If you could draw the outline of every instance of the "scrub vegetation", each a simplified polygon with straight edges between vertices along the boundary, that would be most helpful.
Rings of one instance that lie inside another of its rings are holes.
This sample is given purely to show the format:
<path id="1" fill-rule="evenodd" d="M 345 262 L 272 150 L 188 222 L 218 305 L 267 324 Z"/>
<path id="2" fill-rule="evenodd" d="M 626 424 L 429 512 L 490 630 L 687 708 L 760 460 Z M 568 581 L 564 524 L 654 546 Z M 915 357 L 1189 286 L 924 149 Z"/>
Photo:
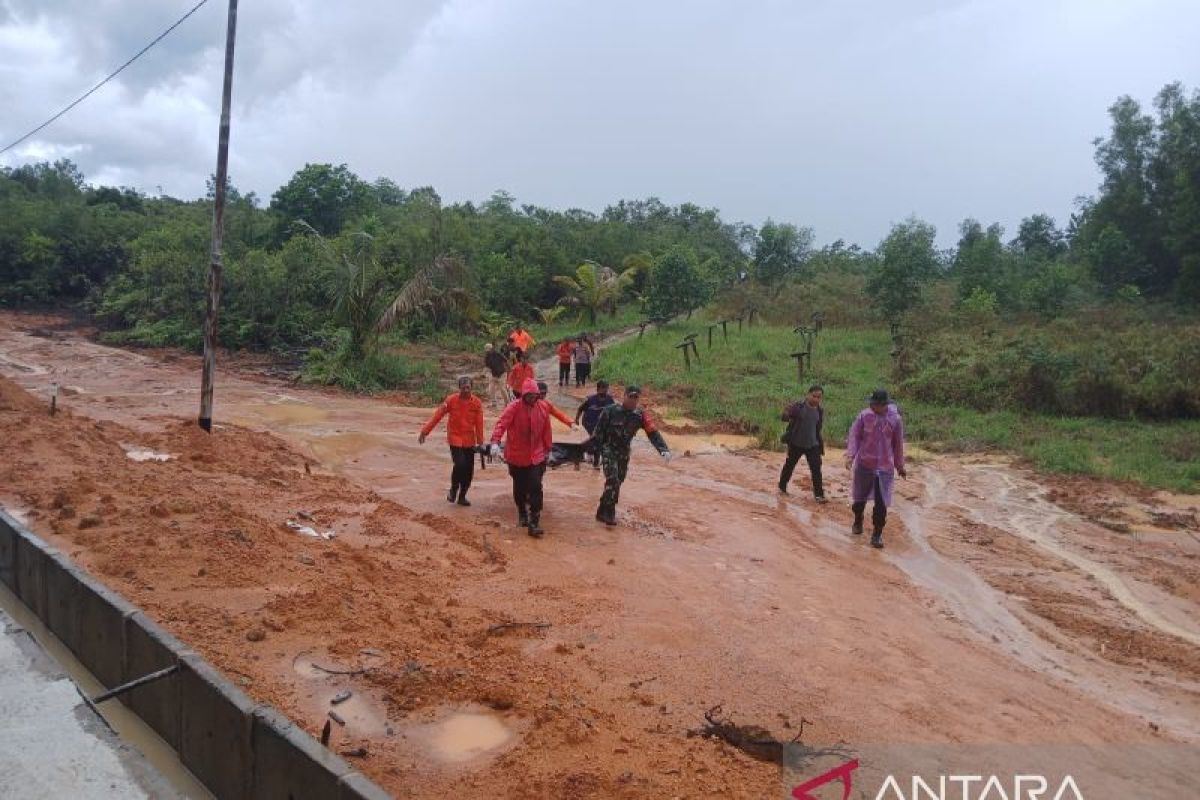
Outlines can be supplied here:
<path id="1" fill-rule="evenodd" d="M 231 188 L 226 223 L 226 273 L 218 337 L 225 347 L 280 351 L 304 362 L 304 378 L 361 392 L 398 388 L 430 394 L 437 389 L 429 348 L 475 353 L 522 321 L 545 347 L 566 336 L 628 329 L 647 319 L 663 326 L 601 358 L 600 374 L 652 384 L 699 417 L 739 427 L 774 446 L 780 402 L 799 390 L 791 353 L 802 348 L 794 327 L 825 325 L 815 342 L 810 377 L 828 385 L 834 433 L 870 388 L 884 384 L 901 399 L 916 440 L 961 448 L 1006 447 L 1049 469 L 1137 478 L 1153 485 L 1195 490 L 1200 443 L 1200 94 L 1170 83 L 1147 109 L 1128 96 L 1110 106 L 1110 131 L 1094 143 L 1101 181 L 1097 195 L 1081 199 L 1068 221 L 1033 212 L 1012 231 L 969 218 L 960 223 L 956 246 L 941 251 L 934 226 L 916 217 L 900 221 L 872 248 L 838 241 L 817 249 L 812 229 L 773 220 L 754 225 L 724 220 L 716 209 L 650 199 L 617 201 L 600 212 L 540 209 L 499 190 L 484 202 L 445 203 L 432 187 L 403 188 L 391 179 L 364 180 L 343 165 L 307 164 L 265 202 Z M 212 200 L 148 197 L 130 188 L 90 185 L 69 160 L 0 169 L 0 306 L 77 308 L 95 317 L 110 343 L 200 348 Z M 709 353 L 703 322 L 752 314 L 760 324 Z M 693 331 L 701 337 L 701 366 L 686 375 L 674 344 Z"/>

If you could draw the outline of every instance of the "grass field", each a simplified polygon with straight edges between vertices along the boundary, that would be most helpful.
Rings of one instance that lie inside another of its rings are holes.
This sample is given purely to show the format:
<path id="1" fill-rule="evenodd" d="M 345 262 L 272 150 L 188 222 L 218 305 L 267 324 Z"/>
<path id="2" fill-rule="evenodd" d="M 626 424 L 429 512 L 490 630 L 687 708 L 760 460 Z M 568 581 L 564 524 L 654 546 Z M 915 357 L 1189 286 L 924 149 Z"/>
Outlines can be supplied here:
<path id="1" fill-rule="evenodd" d="M 876 385 L 889 388 L 891 342 L 886 329 L 826 329 L 814 344 L 814 368 L 801 385 L 791 353 L 800 349 L 799 338 L 787 328 L 757 325 L 738 334 L 734 323 L 726 346 L 716 330 L 712 349 L 708 350 L 705 319 L 679 322 L 606 350 L 597 365 L 597 376 L 619 383 L 642 383 L 652 404 L 670 406 L 700 421 L 730 424 L 756 437 L 761 447 L 778 448 L 783 426 L 778 417 L 785 403 L 800 397 L 810 383 L 822 383 L 826 392 L 826 438 L 831 444 L 842 445 L 853 416 L 864 406 L 864 398 Z M 907 400 L 902 391 L 893 391 L 904 415 L 910 441 L 929 449 L 963 451 L 1002 450 L 1018 454 L 1045 471 L 1091 475 L 1135 481 L 1154 487 L 1193 493 L 1200 492 L 1200 419 L 1157 423 L 1084 417 L 1058 417 L 1013 411 L 991 412 Z M 702 365 L 686 371 L 681 353 L 673 347 L 685 334 L 696 332 Z"/>

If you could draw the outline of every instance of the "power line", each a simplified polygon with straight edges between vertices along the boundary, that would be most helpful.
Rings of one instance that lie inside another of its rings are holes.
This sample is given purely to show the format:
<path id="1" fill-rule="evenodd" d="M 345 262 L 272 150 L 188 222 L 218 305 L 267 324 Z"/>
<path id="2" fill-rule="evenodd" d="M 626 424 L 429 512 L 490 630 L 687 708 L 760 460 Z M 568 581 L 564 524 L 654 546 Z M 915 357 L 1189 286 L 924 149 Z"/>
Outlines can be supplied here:
<path id="1" fill-rule="evenodd" d="M 40 125 L 6 146 L 0 150 L 0 155 L 15 147 L 36 134 L 57 120 L 118 75 L 168 35 L 209 1 L 200 0 L 196 5 L 127 61 L 81 96 Z"/>

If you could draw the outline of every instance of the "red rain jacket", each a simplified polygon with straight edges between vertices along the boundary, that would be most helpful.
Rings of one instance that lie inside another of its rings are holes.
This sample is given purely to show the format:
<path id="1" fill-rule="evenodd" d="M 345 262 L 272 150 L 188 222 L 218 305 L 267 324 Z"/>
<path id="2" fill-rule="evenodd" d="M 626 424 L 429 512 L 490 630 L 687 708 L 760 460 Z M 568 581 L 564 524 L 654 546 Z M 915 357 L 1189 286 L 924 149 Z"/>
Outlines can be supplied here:
<path id="1" fill-rule="evenodd" d="M 539 401 L 530 406 L 520 399 L 509 404 L 497 422 L 492 433 L 491 442 L 497 444 L 508 434 L 503 458 L 508 464 L 518 467 L 534 466 L 546 462 L 552 443 L 552 435 L 549 411 L 545 403 Z M 538 393 L 537 382 L 529 378 L 522 387 L 522 394 Z"/>

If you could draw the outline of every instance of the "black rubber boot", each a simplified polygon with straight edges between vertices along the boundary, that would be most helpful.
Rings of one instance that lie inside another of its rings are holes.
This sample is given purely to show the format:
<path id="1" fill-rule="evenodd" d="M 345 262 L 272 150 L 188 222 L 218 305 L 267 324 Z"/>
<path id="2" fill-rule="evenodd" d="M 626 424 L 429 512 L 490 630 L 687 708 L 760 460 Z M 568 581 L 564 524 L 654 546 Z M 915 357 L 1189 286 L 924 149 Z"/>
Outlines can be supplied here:
<path id="1" fill-rule="evenodd" d="M 461 506 L 468 507 L 472 505 L 467 499 L 466 494 L 466 490 L 461 490 L 458 495 L 457 504 Z"/>
<path id="2" fill-rule="evenodd" d="M 527 511 L 520 508 L 518 516 L 518 526 L 523 527 L 528 527 L 529 523 L 529 517 Z"/>
<path id="3" fill-rule="evenodd" d="M 456 502 L 458 491 L 456 487 L 452 487 L 449 491 L 447 495 L 447 501 L 452 503 Z"/>
<path id="4" fill-rule="evenodd" d="M 544 535 L 544 531 L 540 525 L 540 517 L 536 514 L 530 515 L 528 530 L 529 535 L 535 537 L 540 537 Z"/>
<path id="5" fill-rule="evenodd" d="M 856 519 L 852 525 L 851 533 L 855 535 L 861 535 L 863 532 L 863 523 L 861 519 Z"/>
<path id="6" fill-rule="evenodd" d="M 878 549 L 883 549 L 882 532 L 880 531 L 875 531 L 872 535 L 870 542 L 871 546 Z"/>

